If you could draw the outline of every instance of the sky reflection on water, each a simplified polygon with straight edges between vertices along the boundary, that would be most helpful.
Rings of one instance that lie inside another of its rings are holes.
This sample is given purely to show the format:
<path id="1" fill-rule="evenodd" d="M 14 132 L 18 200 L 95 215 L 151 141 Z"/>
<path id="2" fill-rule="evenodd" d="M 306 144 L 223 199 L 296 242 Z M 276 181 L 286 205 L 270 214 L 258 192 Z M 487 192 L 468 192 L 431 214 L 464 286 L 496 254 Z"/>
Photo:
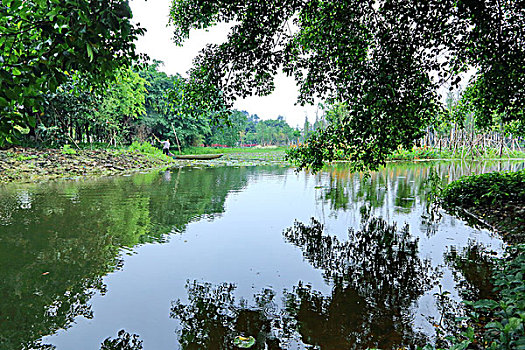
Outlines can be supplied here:
<path id="1" fill-rule="evenodd" d="M 501 251 L 502 241 L 485 231 L 468 227 L 461 221 L 443 213 L 436 223 L 423 218 L 427 212 L 425 180 L 433 168 L 446 183 L 471 167 L 454 163 L 420 164 L 391 165 L 370 177 L 348 173 L 343 166 L 315 176 L 281 167 L 231 167 L 174 169 L 169 172 L 110 178 L 93 181 L 65 182 L 36 185 L 11 185 L 0 189 L 0 257 L 1 261 L 0 344 L 16 349 L 32 344 L 36 348 L 52 343 L 58 349 L 97 349 L 105 338 L 115 337 L 120 329 L 139 335 L 145 349 L 192 348 L 198 344 L 213 348 L 230 348 L 232 339 L 239 333 L 256 336 L 256 348 L 304 348 L 310 345 L 325 349 L 404 345 L 424 342 L 433 332 L 427 317 L 440 317 L 433 295 L 440 285 L 458 299 L 462 289 L 461 268 L 452 262 L 464 247 L 482 244 L 485 249 Z M 490 166 L 480 163 L 476 171 L 488 170 Z M 523 168 L 523 163 L 511 163 L 513 167 Z"/>

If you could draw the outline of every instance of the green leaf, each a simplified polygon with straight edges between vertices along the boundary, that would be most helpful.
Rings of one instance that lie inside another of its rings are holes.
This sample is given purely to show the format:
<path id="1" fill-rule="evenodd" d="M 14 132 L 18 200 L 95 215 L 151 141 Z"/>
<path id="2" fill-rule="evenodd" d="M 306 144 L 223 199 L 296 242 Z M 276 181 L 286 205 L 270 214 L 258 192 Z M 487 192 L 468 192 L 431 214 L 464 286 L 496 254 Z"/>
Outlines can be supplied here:
<path id="1" fill-rule="evenodd" d="M 488 299 L 484 299 L 474 302 L 473 307 L 477 309 L 491 309 L 491 310 L 496 308 L 500 305 L 496 301 Z"/>
<path id="2" fill-rule="evenodd" d="M 463 350 L 467 349 L 470 344 L 470 342 L 469 340 L 465 340 L 458 344 L 453 344 L 455 345 L 451 346 L 449 350 Z"/>
<path id="3" fill-rule="evenodd" d="M 14 85 L 11 89 L 7 89 L 5 92 L 8 98 L 12 100 L 17 100 L 19 96 L 19 88 L 15 86 Z"/>
<path id="4" fill-rule="evenodd" d="M 36 118 L 32 115 L 28 115 L 27 120 L 28 124 L 32 127 L 34 128 L 36 125 Z"/>
<path id="5" fill-rule="evenodd" d="M 506 324 L 504 328 L 505 332 L 509 332 L 514 331 L 518 329 L 522 323 L 522 321 L 520 318 L 512 317 L 511 317 L 508 324 Z"/>
<path id="6" fill-rule="evenodd" d="M 248 348 L 252 347 L 255 343 L 255 338 L 252 336 L 246 337 L 238 336 L 234 338 L 233 344 L 236 346 L 240 348 Z"/>
<path id="7" fill-rule="evenodd" d="M 503 329 L 503 325 L 501 323 L 497 322 L 488 322 L 490 323 L 486 324 L 485 328 L 489 328 L 498 329 L 500 330 Z"/>
<path id="8" fill-rule="evenodd" d="M 90 57 L 90 62 L 92 62 L 94 58 L 93 51 L 91 45 L 88 43 L 86 43 L 86 46 L 89 59 Z"/>

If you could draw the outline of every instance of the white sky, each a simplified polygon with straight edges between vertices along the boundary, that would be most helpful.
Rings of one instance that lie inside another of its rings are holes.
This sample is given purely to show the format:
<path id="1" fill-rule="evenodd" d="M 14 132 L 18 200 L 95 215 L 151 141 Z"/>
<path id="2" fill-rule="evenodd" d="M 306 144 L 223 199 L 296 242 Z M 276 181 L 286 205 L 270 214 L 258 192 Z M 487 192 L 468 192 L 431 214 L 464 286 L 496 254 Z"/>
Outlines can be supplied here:
<path id="1" fill-rule="evenodd" d="M 190 39 L 185 42 L 183 47 L 176 46 L 172 41 L 172 30 L 167 25 L 171 0 L 130 0 L 130 6 L 133 12 L 133 21 L 147 29 L 146 34 L 138 39 L 137 45 L 138 51 L 148 54 L 150 58 L 163 61 L 165 66 L 160 69 L 171 75 L 178 73 L 183 76 L 187 76 L 186 72 L 191 68 L 193 59 L 207 43 L 221 43 L 227 38 L 227 25 L 219 25 L 206 31 L 202 30 L 191 32 Z M 252 97 L 237 101 L 233 108 L 247 111 L 251 114 L 256 114 L 263 119 L 274 119 L 280 115 L 284 116 L 289 125 L 293 127 L 299 126 L 302 128 L 306 114 L 310 122 L 315 122 L 316 106 L 294 106 L 298 93 L 295 82 L 292 77 L 287 77 L 283 74 L 279 74 L 275 81 L 276 89 L 271 95 L 263 97 Z"/>

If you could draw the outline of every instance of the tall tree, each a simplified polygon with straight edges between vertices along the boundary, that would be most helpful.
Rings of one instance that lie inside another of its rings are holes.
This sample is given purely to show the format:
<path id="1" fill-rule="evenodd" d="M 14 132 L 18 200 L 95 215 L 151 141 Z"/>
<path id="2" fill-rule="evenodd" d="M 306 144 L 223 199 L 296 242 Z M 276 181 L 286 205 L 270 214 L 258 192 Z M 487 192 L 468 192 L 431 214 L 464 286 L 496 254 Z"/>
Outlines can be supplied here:
<path id="1" fill-rule="evenodd" d="M 0 146 L 6 142 L 12 142 L 20 135 L 19 128 L 35 124 L 34 116 L 42 110 L 43 94 L 54 92 L 59 85 L 67 81 L 69 71 L 83 71 L 93 83 L 103 83 L 119 67 L 129 65 L 138 58 L 133 41 L 143 33 L 143 29 L 137 27 L 130 22 L 132 14 L 127 1 L 117 0 L 73 0 L 69 1 L 55 0 L 42 1 L 34 0 L 4 0 L 0 5 Z"/>
<path id="2" fill-rule="evenodd" d="M 207 140 L 206 144 L 223 144 L 232 147 L 238 144 L 242 144 L 242 140 L 245 135 L 248 122 L 247 115 L 240 111 L 234 110 L 231 116 L 229 117 L 230 125 L 221 124 L 212 126 L 211 129 L 211 134 Z"/>
<path id="3" fill-rule="evenodd" d="M 175 26 L 175 39 L 179 44 L 188 37 L 191 29 L 209 27 L 218 22 L 233 22 L 227 41 L 220 45 L 208 45 L 195 61 L 196 65 L 192 73 L 203 84 L 215 87 L 215 97 L 229 107 L 237 97 L 269 94 L 274 88 L 274 77 L 280 68 L 295 78 L 299 86 L 298 103 L 312 103 L 315 98 L 341 103 L 345 110 L 341 123 L 314 133 L 307 146 L 289 154 L 299 166 L 317 169 L 325 162 L 340 156 L 341 151 L 361 167 L 377 167 L 398 145 L 411 146 L 440 108 L 436 91 L 443 82 L 458 84 L 460 74 L 472 66 L 476 69 L 477 110 L 482 119 L 490 119 L 495 111 L 508 120 L 523 119 L 525 100 L 524 31 L 525 3 L 521 0 L 487 0 L 483 1 L 451 0 L 374 0 L 362 1 L 352 0 L 332 1 L 310 0 L 231 1 L 219 0 L 173 0 L 170 19 Z"/>
<path id="4" fill-rule="evenodd" d="M 146 129 L 143 136 L 149 136 L 151 132 L 162 138 L 168 138 L 174 143 L 179 142 L 181 147 L 194 145 L 202 143 L 205 137 L 210 134 L 210 128 L 209 121 L 211 113 L 206 109 L 202 109 L 204 103 L 195 95 L 188 94 L 190 82 L 179 75 L 170 76 L 163 72 L 159 71 L 160 61 L 155 61 L 139 74 L 147 80 L 146 115 L 141 122 Z"/>
<path id="5" fill-rule="evenodd" d="M 305 140 L 307 139 L 310 133 L 310 124 L 306 115 L 305 117 L 305 121 L 303 127 L 303 136 Z"/>
<path id="6" fill-rule="evenodd" d="M 51 145 L 60 145 L 71 142 L 104 142 L 115 143 L 125 140 L 129 141 L 132 133 L 132 127 L 138 117 L 144 113 L 145 93 L 145 80 L 130 68 L 121 68 L 116 70 L 115 76 L 106 81 L 104 90 L 98 89 L 94 90 L 90 80 L 79 74 L 71 74 L 69 79 L 65 83 L 60 85 L 54 93 L 43 95 L 45 109 L 37 118 L 35 134 L 36 140 Z"/>
<path id="7" fill-rule="evenodd" d="M 109 84 L 107 89 L 102 95 L 95 115 L 99 122 L 109 134 L 108 141 L 115 144 L 119 141 L 125 140 L 130 141 L 131 128 L 133 121 L 145 114 L 145 96 L 147 91 L 145 87 L 146 81 L 144 78 L 140 77 L 138 73 L 131 69 L 119 69 L 114 80 Z"/>

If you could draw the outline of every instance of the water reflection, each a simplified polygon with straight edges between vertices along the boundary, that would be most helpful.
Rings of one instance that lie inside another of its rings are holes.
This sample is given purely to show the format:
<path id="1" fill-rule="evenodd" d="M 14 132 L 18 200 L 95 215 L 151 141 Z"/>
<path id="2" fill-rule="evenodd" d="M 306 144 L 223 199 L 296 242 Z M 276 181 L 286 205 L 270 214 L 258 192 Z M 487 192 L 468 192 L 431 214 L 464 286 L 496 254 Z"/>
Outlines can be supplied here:
<path id="1" fill-rule="evenodd" d="M 255 167 L 185 168 L 167 172 L 75 182 L 62 182 L 39 185 L 11 185 L 0 189 L 0 349 L 53 348 L 41 342 L 42 337 L 62 350 L 74 348 L 79 339 L 95 350 L 108 337 L 124 327 L 130 334 L 139 333 L 146 349 L 178 349 L 174 331 L 177 327 L 175 319 L 181 320 L 181 346 L 188 348 L 230 348 L 232 338 L 239 334 L 254 335 L 262 348 L 355 348 L 378 346 L 385 348 L 423 342 L 422 326 L 429 337 L 433 333 L 419 313 L 436 315 L 432 288 L 437 277 L 427 258 L 436 266 L 444 265 L 446 287 L 453 292 L 456 285 L 461 286 L 462 276 L 459 272 L 455 281 L 449 267 L 461 269 L 459 264 L 444 264 L 444 252 L 454 253 L 452 246 L 464 247 L 468 239 L 497 247 L 500 243 L 484 232 L 471 229 L 446 214 L 440 225 L 434 223 L 432 236 L 427 236 L 421 220 L 427 185 L 418 177 L 427 178 L 432 171 L 421 165 L 390 167 L 368 178 L 339 169 L 316 176 L 294 173 L 292 169 Z M 184 290 L 185 280 L 214 281 L 211 285 L 190 283 Z M 182 300 L 173 306 L 171 320 L 167 316 L 170 301 Z M 286 231 L 295 218 L 302 220 Z M 398 229 L 391 225 L 394 221 L 401 223 Z M 370 219 L 370 215 L 386 220 Z M 317 220 L 307 223 L 313 215 Z"/>
<path id="2" fill-rule="evenodd" d="M 495 299 L 494 286 L 491 279 L 491 273 L 495 267 L 493 257 L 494 252 L 492 252 L 483 245 L 472 241 L 458 252 L 457 247 L 451 246 L 444 256 L 446 262 L 453 270 L 454 278 L 457 284 L 456 288 L 459 292 L 464 300 L 473 301 L 483 299 Z"/>
<path id="3" fill-rule="evenodd" d="M 454 246 L 449 247 L 444 254 L 444 259 L 447 265 L 451 268 L 453 277 L 456 283 L 455 290 L 459 295 L 463 301 L 475 301 L 483 299 L 495 299 L 494 286 L 491 279 L 491 272 L 494 268 L 494 261 L 491 255 L 497 254 L 478 242 L 469 241 L 467 246 L 459 250 Z M 429 321 L 435 325 L 437 334 L 435 339 L 436 347 L 443 348 L 448 348 L 453 345 L 450 342 L 450 337 L 454 337 L 465 331 L 465 324 L 457 321 L 471 313 L 459 299 L 455 299 L 449 291 L 441 290 L 435 294 L 436 300 L 436 307 L 439 311 L 440 315 L 439 320 L 434 318 L 429 317 Z M 478 317 L 481 322 L 484 318 L 483 313 L 478 311 Z"/>
<path id="4" fill-rule="evenodd" d="M 256 337 L 258 349 L 284 349 L 294 340 L 304 345 L 325 349 L 364 349 L 368 347 L 390 348 L 423 344 L 429 339 L 421 332 L 414 329 L 411 309 L 418 298 L 435 284 L 438 273 L 430 267 L 430 262 L 418 258 L 418 242 L 410 237 L 407 225 L 400 230 L 381 219 L 371 217 L 360 231 L 349 230 L 349 239 L 344 242 L 323 233 L 323 225 L 313 218 L 309 226 L 298 222 L 284 232 L 287 241 L 301 248 L 306 259 L 315 267 L 323 270 L 326 283 L 333 287 L 331 294 L 326 296 L 301 282 L 288 292 L 284 292 L 282 310 L 277 311 L 274 290 L 266 289 L 254 296 L 255 305 L 250 308 L 245 300 L 236 303 L 234 293 L 236 285 L 227 283 L 218 286 L 196 281 L 187 285 L 188 303 L 177 301 L 172 305 L 171 316 L 181 321 L 179 339 L 182 349 L 212 348 L 217 349 L 230 349 L 236 335 Z"/>
<path id="5" fill-rule="evenodd" d="M 229 191 L 243 189 L 255 168 L 213 169 L 177 169 L 169 176 L 165 173 L 155 173 L 125 178 L 119 177 L 93 182 L 61 182 L 42 187 L 28 185 L 18 186 L 14 185 L 3 189 L 0 199 L 0 297 L 0 349 L 47 348 L 40 340 L 43 336 L 69 327 L 78 315 L 90 319 L 93 315 L 89 301 L 95 294 L 104 294 L 106 290 L 102 277 L 122 266 L 121 249 L 143 243 L 166 241 L 170 232 L 181 231 L 191 221 L 204 216 L 210 218 L 224 212 L 224 201 Z"/>
<path id="6" fill-rule="evenodd" d="M 348 211 L 357 211 L 364 206 L 369 207 L 374 215 L 379 216 L 390 217 L 397 213 L 410 213 L 420 204 L 426 205 L 428 201 L 429 187 L 427 183 L 432 174 L 436 174 L 441 186 L 462 176 L 487 172 L 505 170 L 517 171 L 525 168 L 525 163 L 513 161 L 502 162 L 498 161 L 440 162 L 429 162 L 391 163 L 381 170 L 368 174 L 348 172 L 348 166 L 344 164 L 338 164 L 328 169 L 326 173 L 318 177 L 319 185 L 325 184 L 325 177 L 328 176 L 328 185 L 319 187 L 319 198 L 337 215 L 339 210 Z"/>
<path id="7" fill-rule="evenodd" d="M 273 291 L 269 289 L 264 290 L 254 296 L 255 304 L 250 307 L 245 299 L 237 301 L 234 294 L 236 288 L 235 284 L 225 283 L 215 286 L 209 283 L 194 281 L 186 285 L 189 302 L 185 305 L 179 300 L 172 304 L 170 317 L 180 319 L 181 327 L 178 332 L 181 349 L 234 349 L 233 343 L 236 336 L 252 336 L 257 340 L 253 349 L 282 349 L 276 330 L 281 328 L 284 319 L 279 318 L 274 300 L 275 295 Z M 285 335 L 281 332 L 280 339 Z"/>
<path id="8" fill-rule="evenodd" d="M 303 338 L 307 343 L 329 348 L 363 348 L 375 346 L 383 348 L 422 343 L 426 337 L 412 329 L 412 317 L 411 308 L 418 298 L 431 288 L 436 283 L 437 273 L 430 265 L 429 260 L 421 260 L 418 254 L 418 241 L 410 236 L 407 224 L 401 230 L 379 218 L 370 218 L 359 232 L 349 228 L 347 241 L 341 242 L 338 238 L 324 234 L 322 224 L 313 218 L 309 226 L 299 222 L 284 232 L 287 241 L 301 248 L 304 256 L 314 267 L 322 269 L 327 283 L 333 283 L 334 287 L 330 297 L 325 297 L 306 286 L 299 286 L 294 289 L 295 298 L 288 300 L 288 308 L 292 308 L 299 324 Z"/>
<path id="9" fill-rule="evenodd" d="M 143 350 L 143 342 L 137 334 L 130 334 L 124 330 L 120 330 L 116 338 L 106 338 L 101 345 L 100 350 Z"/>

